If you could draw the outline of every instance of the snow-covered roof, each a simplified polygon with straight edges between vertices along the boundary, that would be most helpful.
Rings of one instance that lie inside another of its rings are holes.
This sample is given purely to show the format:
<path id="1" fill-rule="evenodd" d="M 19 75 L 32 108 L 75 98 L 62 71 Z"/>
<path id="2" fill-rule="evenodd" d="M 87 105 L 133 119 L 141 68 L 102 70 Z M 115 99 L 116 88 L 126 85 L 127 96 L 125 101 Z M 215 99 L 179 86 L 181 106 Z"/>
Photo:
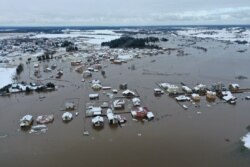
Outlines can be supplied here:
<path id="1" fill-rule="evenodd" d="M 93 124 L 100 122 L 104 122 L 104 118 L 100 116 L 97 116 L 93 118 L 92 121 Z"/>
<path id="2" fill-rule="evenodd" d="M 133 91 L 126 89 L 128 90 L 123 91 L 122 94 L 125 95 L 131 94 L 135 96 L 135 93 Z"/>
<path id="3" fill-rule="evenodd" d="M 101 107 L 96 107 L 90 106 L 88 109 L 89 112 L 101 112 L 102 111 Z"/>
<path id="4" fill-rule="evenodd" d="M 190 100 L 190 98 L 186 96 L 182 95 L 179 96 L 178 97 L 177 95 L 176 100 L 180 101 L 185 100 Z"/>
<path id="5" fill-rule="evenodd" d="M 194 89 L 197 90 L 205 89 L 207 86 L 203 84 L 199 84 L 195 86 Z"/>
<path id="6" fill-rule="evenodd" d="M 233 94 L 229 91 L 222 91 L 223 98 L 222 96 L 223 100 L 228 101 L 237 99 L 232 95 Z"/>
<path id="7" fill-rule="evenodd" d="M 32 121 L 33 117 L 32 115 L 27 115 L 23 116 L 20 120 L 20 122 L 27 121 Z"/>
<path id="8" fill-rule="evenodd" d="M 113 102 L 114 107 L 122 107 L 125 103 L 126 102 L 122 99 L 118 99 Z"/>
<path id="9" fill-rule="evenodd" d="M 111 112 L 108 113 L 107 111 L 107 114 L 108 120 L 113 120 L 115 117 L 113 113 Z"/>
<path id="10" fill-rule="evenodd" d="M 215 97 L 216 93 L 216 92 L 211 91 L 207 91 L 207 95 L 214 95 Z"/>
<path id="11" fill-rule="evenodd" d="M 162 90 L 158 88 L 155 88 L 154 91 L 157 92 L 161 92 Z"/>
<path id="12" fill-rule="evenodd" d="M 89 94 L 89 98 L 94 98 L 99 97 L 99 94 Z"/>
<path id="13" fill-rule="evenodd" d="M 159 86 L 165 89 L 167 89 L 168 88 L 170 84 L 168 83 L 162 83 L 158 84 L 161 85 Z"/>
<path id="14" fill-rule="evenodd" d="M 71 120 L 73 118 L 73 114 L 69 112 L 65 112 L 62 116 L 62 119 L 65 120 Z"/>
<path id="15" fill-rule="evenodd" d="M 95 79 L 90 82 L 93 84 L 100 84 L 101 83 L 100 80 Z"/>
<path id="16" fill-rule="evenodd" d="M 93 89 L 101 89 L 102 87 L 102 85 L 96 83 L 91 86 Z"/>
<path id="17" fill-rule="evenodd" d="M 235 83 L 233 83 L 230 85 L 234 88 L 240 88 L 239 84 Z"/>
<path id="18" fill-rule="evenodd" d="M 190 95 L 194 98 L 196 97 L 200 97 L 199 94 L 192 93 L 194 94 Z"/>
<path id="19" fill-rule="evenodd" d="M 191 92 L 192 90 L 192 89 L 186 86 L 182 86 L 182 89 L 186 91 L 187 92 Z"/>
<path id="20" fill-rule="evenodd" d="M 147 112 L 147 118 L 149 119 L 153 119 L 154 118 L 154 114 L 151 112 Z"/>
<path id="21" fill-rule="evenodd" d="M 135 103 L 142 101 L 138 98 L 133 98 L 132 101 L 134 103 Z"/>

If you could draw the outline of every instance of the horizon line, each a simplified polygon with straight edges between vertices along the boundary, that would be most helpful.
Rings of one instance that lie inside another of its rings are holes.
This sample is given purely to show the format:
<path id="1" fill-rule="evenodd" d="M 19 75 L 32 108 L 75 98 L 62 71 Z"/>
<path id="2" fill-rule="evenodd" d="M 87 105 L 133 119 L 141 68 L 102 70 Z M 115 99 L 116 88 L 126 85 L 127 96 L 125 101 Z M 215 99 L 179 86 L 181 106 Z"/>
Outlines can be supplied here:
<path id="1" fill-rule="evenodd" d="M 47 27 L 47 28 L 52 27 L 52 28 L 55 27 L 101 27 L 99 28 L 104 27 L 167 27 L 190 26 L 250 26 L 250 24 L 177 24 L 175 25 L 0 25 L 0 28 L 13 28 L 11 27 L 18 28 L 30 28 Z"/>

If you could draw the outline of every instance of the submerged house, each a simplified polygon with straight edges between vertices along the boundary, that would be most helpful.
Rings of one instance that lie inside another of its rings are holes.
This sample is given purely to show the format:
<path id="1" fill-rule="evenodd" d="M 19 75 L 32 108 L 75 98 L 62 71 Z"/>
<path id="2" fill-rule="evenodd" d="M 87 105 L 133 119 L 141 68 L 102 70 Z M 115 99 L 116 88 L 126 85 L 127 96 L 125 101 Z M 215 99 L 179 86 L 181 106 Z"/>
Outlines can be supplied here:
<path id="1" fill-rule="evenodd" d="M 164 91 L 160 90 L 162 89 L 156 88 L 154 90 L 154 95 L 157 96 L 164 94 Z"/>
<path id="2" fill-rule="evenodd" d="M 240 88 L 239 84 L 233 83 L 229 85 L 229 90 L 232 91 L 238 91 Z"/>
<path id="3" fill-rule="evenodd" d="M 237 98 L 233 96 L 231 92 L 229 91 L 224 91 L 220 92 L 222 93 L 222 99 L 225 100 L 225 101 L 230 103 L 231 104 L 235 104 L 236 102 L 236 100 Z"/>
<path id="4" fill-rule="evenodd" d="M 141 100 L 140 99 L 135 97 L 135 98 L 132 99 L 133 106 L 140 106 L 141 104 Z"/>
<path id="5" fill-rule="evenodd" d="M 149 111 L 147 107 L 136 107 L 135 109 L 131 110 L 131 113 L 132 117 L 143 118 L 147 117 L 147 114 Z"/>
<path id="6" fill-rule="evenodd" d="M 68 110 L 74 110 L 75 108 L 75 104 L 72 102 L 66 102 L 65 105 L 65 109 Z"/>
<path id="7" fill-rule="evenodd" d="M 93 84 L 91 87 L 94 91 L 98 91 L 102 89 L 102 85 L 101 85 L 97 83 Z"/>
<path id="8" fill-rule="evenodd" d="M 176 99 L 175 97 L 176 101 L 189 101 L 190 99 L 191 98 L 183 95 L 179 95 L 181 96 L 177 96 Z"/>
<path id="9" fill-rule="evenodd" d="M 192 89 L 186 86 L 182 86 L 182 90 L 186 93 L 191 94 L 192 93 Z"/>
<path id="10" fill-rule="evenodd" d="M 41 115 L 36 118 L 36 122 L 39 124 L 45 124 L 50 123 L 54 121 L 54 115 Z"/>
<path id="11" fill-rule="evenodd" d="M 83 72 L 83 78 L 88 78 L 92 77 L 92 75 L 91 71 L 87 70 Z"/>
<path id="12" fill-rule="evenodd" d="M 121 99 L 118 99 L 114 101 L 113 104 L 114 109 L 123 109 L 125 106 L 125 100 Z"/>
<path id="13" fill-rule="evenodd" d="M 26 115 L 20 119 L 20 127 L 27 127 L 31 126 L 31 125 L 33 122 L 33 116 L 31 115 Z"/>
<path id="14" fill-rule="evenodd" d="M 69 112 L 65 112 L 62 116 L 62 120 L 65 121 L 71 121 L 73 118 L 73 114 Z"/>
<path id="15" fill-rule="evenodd" d="M 154 119 L 154 114 L 151 112 L 147 112 L 147 119 L 150 120 Z"/>
<path id="16" fill-rule="evenodd" d="M 111 109 L 107 109 L 107 117 L 109 121 L 110 124 L 117 124 L 118 122 L 118 120 Z"/>
<path id="17" fill-rule="evenodd" d="M 200 101 L 200 95 L 198 94 L 193 93 L 191 96 L 191 98 L 195 101 Z"/>
<path id="18" fill-rule="evenodd" d="M 97 107 L 89 106 L 87 110 L 86 111 L 86 116 L 97 116 L 102 114 L 102 110 L 101 107 Z"/>
<path id="19" fill-rule="evenodd" d="M 127 89 L 128 90 L 126 90 L 122 92 L 123 96 L 129 97 L 133 97 L 137 95 L 132 91 Z"/>
<path id="20" fill-rule="evenodd" d="M 103 127 L 104 125 L 104 118 L 100 116 L 97 116 L 92 119 L 92 123 L 94 127 Z"/>
<path id="21" fill-rule="evenodd" d="M 207 100 L 210 101 L 215 101 L 216 97 L 216 92 L 211 91 L 207 91 L 206 96 Z"/>
<path id="22" fill-rule="evenodd" d="M 201 95 L 205 95 L 207 90 L 207 86 L 202 84 L 199 84 L 194 87 L 194 92 L 200 94 Z"/>
<path id="23" fill-rule="evenodd" d="M 89 94 L 89 98 L 90 100 L 94 100 L 99 99 L 99 94 Z"/>
<path id="24" fill-rule="evenodd" d="M 169 83 L 160 83 L 159 86 L 164 89 L 167 90 L 170 85 Z"/>
<path id="25" fill-rule="evenodd" d="M 170 94 L 175 94 L 179 92 L 179 87 L 175 85 L 169 85 L 167 89 L 167 92 Z"/>

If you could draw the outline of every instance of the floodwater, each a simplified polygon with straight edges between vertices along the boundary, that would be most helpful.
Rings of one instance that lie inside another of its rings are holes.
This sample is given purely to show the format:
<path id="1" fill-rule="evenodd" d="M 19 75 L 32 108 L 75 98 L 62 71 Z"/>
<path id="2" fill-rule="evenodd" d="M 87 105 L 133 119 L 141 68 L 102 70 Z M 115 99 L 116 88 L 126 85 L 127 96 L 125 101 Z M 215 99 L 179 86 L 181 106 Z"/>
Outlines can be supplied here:
<path id="1" fill-rule="evenodd" d="M 103 85 L 112 86 L 112 88 L 119 88 L 119 84 L 124 82 L 128 83 L 128 88 L 132 90 L 136 89 L 144 105 L 154 112 L 156 118 L 149 122 L 134 122 L 129 113 L 125 115 L 129 121 L 122 127 L 110 127 L 106 121 L 103 129 L 93 129 L 89 119 L 84 118 L 85 105 L 88 101 L 88 94 L 92 92 L 88 79 L 85 83 L 81 82 L 81 75 L 74 72 L 67 63 L 62 64 L 65 73 L 63 77 L 66 81 L 56 82 L 59 86 L 58 91 L 47 93 L 34 93 L 30 95 L 18 94 L 7 97 L 0 97 L 0 137 L 0 165 L 4 167 L 15 166 L 59 166 L 63 167 L 72 166 L 162 166 L 180 167 L 184 166 L 201 167 L 220 167 L 224 166 L 231 167 L 250 167 L 250 154 L 248 150 L 242 151 L 241 137 L 247 133 L 246 128 L 250 123 L 249 101 L 242 100 L 247 94 L 236 94 L 238 101 L 236 105 L 232 105 L 225 103 L 208 103 L 203 96 L 198 108 L 190 103 L 184 103 L 189 106 L 189 110 L 184 110 L 171 98 L 166 95 L 159 97 L 153 96 L 153 88 L 157 87 L 156 82 L 166 82 L 180 85 L 180 81 L 190 86 L 200 83 L 210 85 L 215 82 L 222 82 L 227 85 L 232 82 L 236 82 L 246 88 L 250 88 L 250 79 L 236 80 L 235 76 L 242 75 L 249 77 L 250 63 L 249 50 L 243 53 L 236 52 L 241 48 L 249 48 L 249 46 L 232 45 L 207 39 L 197 42 L 196 46 L 204 46 L 208 49 L 206 53 L 192 47 L 183 47 L 188 56 L 176 56 L 176 51 L 169 54 L 148 57 L 137 59 L 122 65 L 113 65 L 108 62 L 103 62 L 107 67 L 105 69 L 107 77 L 102 77 L 100 73 L 95 73 L 93 78 L 101 80 Z M 54 114 L 55 118 L 54 122 L 48 125 L 48 131 L 43 134 L 30 134 L 19 129 L 19 119 L 26 114 L 31 114 L 35 117 L 42 114 Z M 61 117 L 62 113 L 61 108 L 66 100 L 76 98 L 79 103 L 77 110 L 80 114 L 67 124 L 62 122 Z M 170 47 L 175 47 L 179 44 L 185 43 L 185 39 L 179 38 L 165 43 Z M 111 100 L 101 92 L 101 100 Z M 28 70 L 27 65 L 22 78 L 27 78 Z M 83 136 L 84 129 L 90 132 L 90 136 Z M 130 70 L 131 64 L 135 64 L 135 70 Z M 38 96 L 46 96 L 41 101 Z"/>

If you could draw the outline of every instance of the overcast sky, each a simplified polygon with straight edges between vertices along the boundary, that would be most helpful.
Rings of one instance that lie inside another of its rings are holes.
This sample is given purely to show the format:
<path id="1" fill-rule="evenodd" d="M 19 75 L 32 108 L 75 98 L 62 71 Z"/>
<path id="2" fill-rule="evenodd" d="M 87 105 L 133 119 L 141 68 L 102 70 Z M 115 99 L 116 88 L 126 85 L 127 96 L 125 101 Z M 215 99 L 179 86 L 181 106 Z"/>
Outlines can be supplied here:
<path id="1" fill-rule="evenodd" d="M 0 0 L 0 26 L 56 26 L 65 25 L 72 26 L 76 25 L 83 26 L 89 26 L 93 25 L 100 26 L 139 25 L 180 25 L 203 24 L 250 24 L 250 0 Z"/>

